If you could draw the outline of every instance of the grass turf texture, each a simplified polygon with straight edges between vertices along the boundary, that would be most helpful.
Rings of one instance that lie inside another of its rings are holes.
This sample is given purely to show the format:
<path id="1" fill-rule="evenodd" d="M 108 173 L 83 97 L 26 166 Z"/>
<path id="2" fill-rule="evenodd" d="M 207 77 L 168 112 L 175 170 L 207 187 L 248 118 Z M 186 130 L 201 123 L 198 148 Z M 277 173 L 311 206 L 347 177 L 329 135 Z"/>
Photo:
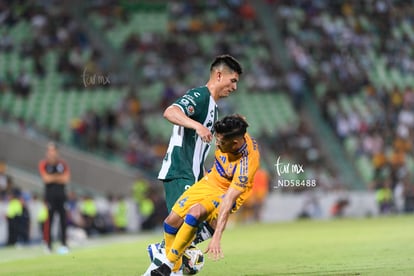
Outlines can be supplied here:
<path id="1" fill-rule="evenodd" d="M 398 216 L 366 219 L 348 219 L 325 221 L 299 221 L 286 223 L 250 225 L 231 227 L 225 232 L 222 244 L 225 256 L 222 260 L 215 262 L 207 258 L 204 268 L 198 275 L 340 275 L 410 275 L 414 270 L 414 240 L 413 236 L 414 216 Z M 154 235 L 137 235 L 118 238 L 105 238 L 89 242 L 87 246 L 74 247 L 68 255 L 45 255 L 40 247 L 0 249 L 0 275 L 141 275 L 149 265 L 146 250 L 147 244 L 161 240 L 161 233 Z M 203 250 L 208 246 L 206 242 L 198 246 Z"/>

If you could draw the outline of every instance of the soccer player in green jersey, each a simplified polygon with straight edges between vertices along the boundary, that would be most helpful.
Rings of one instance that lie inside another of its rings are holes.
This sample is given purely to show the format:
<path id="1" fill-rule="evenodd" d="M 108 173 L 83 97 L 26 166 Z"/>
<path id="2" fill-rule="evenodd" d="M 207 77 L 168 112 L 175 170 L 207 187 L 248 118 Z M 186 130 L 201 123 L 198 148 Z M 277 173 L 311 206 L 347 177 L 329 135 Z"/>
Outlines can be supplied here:
<path id="1" fill-rule="evenodd" d="M 238 61 L 229 55 L 222 55 L 215 58 L 210 67 L 210 78 L 206 85 L 195 88 L 189 90 L 164 111 L 164 117 L 174 125 L 168 148 L 159 173 L 158 178 L 162 181 L 164 185 L 167 207 L 168 211 L 170 211 L 175 202 L 183 192 L 196 182 L 202 178 L 204 174 L 204 162 L 210 148 L 210 142 L 213 138 L 212 129 L 214 123 L 218 118 L 217 106 L 216 102 L 220 99 L 228 96 L 237 89 L 237 85 L 242 69 Z"/>
<path id="2" fill-rule="evenodd" d="M 172 207 L 176 201 L 182 194 L 187 189 L 202 178 L 204 174 L 204 163 L 210 148 L 210 143 L 213 138 L 212 128 L 214 123 L 218 118 L 217 101 L 222 98 L 228 97 L 232 92 L 236 91 L 239 78 L 242 73 L 242 68 L 239 62 L 235 58 L 230 55 L 218 55 L 211 64 L 209 80 L 205 85 L 188 90 L 185 94 L 178 99 L 164 111 L 164 117 L 174 125 L 168 148 L 161 167 L 158 177 L 163 183 L 165 192 L 165 196 L 168 212 L 170 212 Z M 159 244 L 152 244 L 147 247 L 152 261 L 154 252 L 158 250 Z M 203 230 L 208 236 L 212 235 L 213 230 L 208 225 L 204 225 Z M 151 265 L 147 272 L 152 270 Z"/>

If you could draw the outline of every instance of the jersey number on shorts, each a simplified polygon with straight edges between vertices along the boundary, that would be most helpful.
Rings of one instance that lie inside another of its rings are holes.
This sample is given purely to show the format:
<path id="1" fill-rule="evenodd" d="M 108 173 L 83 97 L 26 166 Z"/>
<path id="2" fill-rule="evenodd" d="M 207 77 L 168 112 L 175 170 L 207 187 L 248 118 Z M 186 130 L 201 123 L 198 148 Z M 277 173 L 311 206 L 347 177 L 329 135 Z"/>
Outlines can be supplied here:
<path id="1" fill-rule="evenodd" d="M 186 197 L 180 200 L 179 201 L 178 203 L 181 208 L 183 208 L 185 204 L 185 203 L 188 199 L 188 197 Z"/>

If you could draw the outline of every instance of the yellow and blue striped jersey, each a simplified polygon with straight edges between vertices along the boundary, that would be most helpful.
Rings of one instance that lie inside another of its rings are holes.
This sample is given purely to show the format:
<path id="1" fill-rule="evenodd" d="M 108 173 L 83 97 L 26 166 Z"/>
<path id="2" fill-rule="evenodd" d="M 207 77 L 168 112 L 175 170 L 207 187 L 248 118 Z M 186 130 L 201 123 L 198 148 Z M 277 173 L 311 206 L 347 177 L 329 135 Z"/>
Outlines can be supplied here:
<path id="1" fill-rule="evenodd" d="M 225 193 L 228 189 L 230 187 L 234 188 L 242 192 L 236 203 L 235 209 L 233 211 L 237 210 L 248 197 L 253 186 L 254 175 L 260 166 L 260 155 L 258 145 L 255 139 L 251 138 L 247 132 L 245 135 L 245 143 L 236 154 L 228 153 L 223 153 L 218 147 L 215 152 L 215 158 L 213 167 L 205 178 L 208 183 L 217 187 Z"/>

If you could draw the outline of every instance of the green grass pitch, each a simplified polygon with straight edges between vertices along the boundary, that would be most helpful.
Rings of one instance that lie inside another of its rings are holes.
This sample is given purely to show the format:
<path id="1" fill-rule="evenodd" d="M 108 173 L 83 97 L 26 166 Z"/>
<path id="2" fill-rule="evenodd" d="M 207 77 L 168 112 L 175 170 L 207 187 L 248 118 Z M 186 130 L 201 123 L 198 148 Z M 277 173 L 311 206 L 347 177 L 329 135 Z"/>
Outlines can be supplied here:
<path id="1" fill-rule="evenodd" d="M 224 235 L 222 245 L 226 257 L 219 261 L 213 261 L 207 258 L 204 268 L 198 275 L 317 275 L 414 275 L 414 216 L 396 216 L 364 219 L 346 219 L 323 221 L 300 221 L 284 223 L 229 226 Z M 148 264 L 146 249 L 147 244 L 161 240 L 161 233 L 153 234 L 129 235 L 117 238 L 111 237 L 90 241 L 84 246 L 74 246 L 68 255 L 45 255 L 40 246 L 28 248 L 0 248 L 0 275 L 142 275 Z M 207 244 L 205 243 L 198 246 L 204 250 Z"/>

